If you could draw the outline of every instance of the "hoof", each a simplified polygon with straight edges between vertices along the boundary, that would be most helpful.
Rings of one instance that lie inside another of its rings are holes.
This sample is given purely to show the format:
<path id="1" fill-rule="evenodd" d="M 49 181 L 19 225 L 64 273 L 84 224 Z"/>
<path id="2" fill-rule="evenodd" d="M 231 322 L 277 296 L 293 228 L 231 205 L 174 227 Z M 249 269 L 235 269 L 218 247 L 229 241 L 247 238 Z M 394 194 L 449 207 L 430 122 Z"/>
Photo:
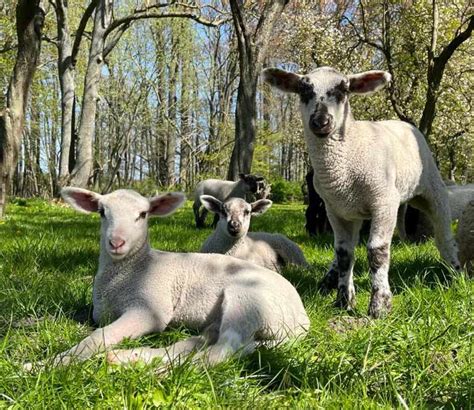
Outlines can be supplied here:
<path id="1" fill-rule="evenodd" d="M 116 350 L 112 350 L 107 353 L 106 358 L 107 363 L 112 364 L 117 364 L 134 363 L 140 361 L 141 358 L 139 352 L 131 350 L 124 350 L 118 349 Z"/>
<path id="2" fill-rule="evenodd" d="M 349 289 L 345 286 L 339 286 L 337 296 L 334 303 L 334 307 L 341 308 L 347 310 L 351 310 L 355 309 L 356 305 L 355 292 L 353 288 L 349 288 Z"/>
<path id="3" fill-rule="evenodd" d="M 319 282 L 317 286 L 318 292 L 323 295 L 328 295 L 333 290 L 337 289 L 338 281 L 338 273 L 335 271 L 331 269 Z"/>
<path id="4" fill-rule="evenodd" d="M 369 306 L 368 315 L 375 319 L 377 319 L 385 316 L 391 311 L 392 305 L 392 295 L 390 291 L 382 291 L 378 290 L 372 292 L 372 294 Z"/>

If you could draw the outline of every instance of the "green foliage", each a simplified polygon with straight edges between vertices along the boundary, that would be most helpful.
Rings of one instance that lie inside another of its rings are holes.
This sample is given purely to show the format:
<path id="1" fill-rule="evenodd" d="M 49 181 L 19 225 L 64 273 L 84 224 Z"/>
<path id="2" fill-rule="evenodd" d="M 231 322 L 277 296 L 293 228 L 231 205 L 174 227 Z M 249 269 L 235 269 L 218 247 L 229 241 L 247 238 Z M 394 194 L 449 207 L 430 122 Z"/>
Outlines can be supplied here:
<path id="1" fill-rule="evenodd" d="M 355 282 L 358 294 L 358 308 L 351 316 L 332 306 L 333 295 L 324 297 L 316 293 L 316 284 L 332 260 L 332 238 L 328 236 L 310 240 L 304 232 L 303 206 L 299 205 L 275 205 L 264 215 L 254 220 L 252 229 L 283 233 L 300 245 L 312 266 L 309 270 L 290 268 L 283 273 L 299 290 L 313 325 L 307 337 L 272 349 L 260 349 L 248 357 L 232 360 L 213 369 L 196 369 L 186 363 L 172 369 L 168 375 L 157 375 L 153 365 L 115 367 L 105 364 L 103 355 L 62 369 L 48 366 L 43 371 L 28 374 L 21 369 L 25 361 L 47 360 L 76 343 L 89 333 L 91 324 L 87 319 L 90 310 L 93 275 L 97 268 L 99 216 L 79 214 L 61 204 L 36 200 L 9 205 L 7 219 L 0 224 L 0 348 L 0 407 L 11 408 L 270 408 L 440 408 L 472 408 L 474 401 L 474 365 L 472 308 L 474 301 L 474 283 L 459 275 L 446 279 L 451 274 L 443 265 L 432 242 L 417 246 L 394 242 L 392 249 L 391 284 L 394 295 L 394 309 L 390 316 L 381 320 L 369 320 L 365 315 L 370 294 L 370 287 L 365 247 L 356 248 Z M 152 220 L 150 234 L 153 247 L 170 251 L 196 251 L 211 229 L 198 230 L 194 228 L 191 207 L 189 203 L 172 217 Z M 188 329 L 173 329 L 164 333 L 122 343 L 123 347 L 166 345 L 190 335 Z"/>
<path id="2" fill-rule="evenodd" d="M 277 178 L 272 181 L 271 194 L 271 199 L 276 203 L 302 202 L 303 196 L 300 183 L 295 181 L 287 181 L 281 178 Z"/>

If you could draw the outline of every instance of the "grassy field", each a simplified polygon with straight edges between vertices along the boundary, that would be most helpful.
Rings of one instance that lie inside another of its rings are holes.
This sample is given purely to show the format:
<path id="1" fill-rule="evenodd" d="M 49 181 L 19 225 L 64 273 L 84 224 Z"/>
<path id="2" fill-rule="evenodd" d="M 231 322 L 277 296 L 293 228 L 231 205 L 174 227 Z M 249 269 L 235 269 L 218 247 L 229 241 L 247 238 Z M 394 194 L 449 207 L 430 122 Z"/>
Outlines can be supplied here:
<path id="1" fill-rule="evenodd" d="M 416 246 L 393 241 L 391 283 L 394 294 L 394 309 L 387 319 L 373 321 L 366 317 L 370 287 L 364 246 L 358 246 L 355 273 L 358 309 L 351 315 L 332 307 L 333 295 L 324 297 L 316 294 L 316 285 L 332 259 L 331 236 L 312 240 L 305 234 L 303 206 L 298 205 L 276 205 L 263 216 L 254 220 L 253 229 L 282 232 L 301 245 L 312 266 L 311 270 L 289 269 L 283 273 L 299 290 L 312 321 L 312 327 L 308 337 L 274 349 L 261 350 L 244 359 L 236 359 L 212 369 L 194 368 L 186 364 L 175 368 L 165 377 L 155 374 L 153 366 L 114 367 L 107 365 L 102 356 L 65 368 L 47 368 L 33 374 L 24 373 L 21 363 L 47 359 L 75 344 L 91 331 L 92 324 L 89 320 L 93 276 L 97 267 L 99 217 L 78 214 L 62 205 L 36 201 L 18 201 L 9 206 L 6 219 L 0 222 L 0 408 L 127 408 L 134 409 L 151 407 L 202 408 L 228 407 L 233 409 L 248 408 L 419 408 L 423 407 L 474 408 L 474 282 L 444 267 L 432 242 Z M 193 225 L 191 209 L 189 205 L 167 219 L 154 219 L 151 224 L 151 239 L 154 247 L 171 251 L 197 251 L 210 230 L 196 230 Z M 124 346 L 161 346 L 190 334 L 190 329 L 173 329 L 164 334 L 125 342 Z"/>

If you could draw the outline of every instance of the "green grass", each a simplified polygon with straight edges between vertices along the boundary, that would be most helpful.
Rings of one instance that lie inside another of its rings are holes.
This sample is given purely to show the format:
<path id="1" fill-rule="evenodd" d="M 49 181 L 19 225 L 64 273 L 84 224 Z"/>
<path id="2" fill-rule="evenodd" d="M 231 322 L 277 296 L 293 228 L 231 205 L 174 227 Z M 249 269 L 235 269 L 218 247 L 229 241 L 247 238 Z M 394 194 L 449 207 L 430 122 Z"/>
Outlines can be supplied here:
<path id="1" fill-rule="evenodd" d="M 391 283 L 394 294 L 394 306 L 390 317 L 375 321 L 366 318 L 370 286 L 364 246 L 358 246 L 355 273 L 358 308 L 350 315 L 332 307 L 333 295 L 324 297 L 316 294 L 316 285 L 332 259 L 331 236 L 311 240 L 305 233 L 303 207 L 299 205 L 275 205 L 267 214 L 254 220 L 253 229 L 281 232 L 300 244 L 313 267 L 309 270 L 290 268 L 283 273 L 299 290 L 311 318 L 312 327 L 308 337 L 273 349 L 263 349 L 243 359 L 235 359 L 212 369 L 195 368 L 185 364 L 175 368 L 165 377 L 156 374 L 153 366 L 113 367 L 106 364 L 101 355 L 82 363 L 65 368 L 48 367 L 34 374 L 24 373 L 21 363 L 47 359 L 75 344 L 91 331 L 91 323 L 87 321 L 91 301 L 92 280 L 97 266 L 99 225 L 99 217 L 78 214 L 68 208 L 39 201 L 29 201 L 9 205 L 6 219 L 0 225 L 0 408 L 142 408 L 146 407 L 211 408 L 220 407 L 239 408 L 360 408 L 423 407 L 474 408 L 474 282 L 444 267 L 432 242 L 416 246 L 394 241 L 392 252 Z M 192 212 L 189 205 L 173 216 L 151 221 L 151 239 L 154 247 L 171 251 L 197 251 L 210 230 L 196 230 L 193 226 Z M 187 335 L 188 329 L 176 329 L 163 334 L 126 342 L 124 346 L 162 346 Z"/>

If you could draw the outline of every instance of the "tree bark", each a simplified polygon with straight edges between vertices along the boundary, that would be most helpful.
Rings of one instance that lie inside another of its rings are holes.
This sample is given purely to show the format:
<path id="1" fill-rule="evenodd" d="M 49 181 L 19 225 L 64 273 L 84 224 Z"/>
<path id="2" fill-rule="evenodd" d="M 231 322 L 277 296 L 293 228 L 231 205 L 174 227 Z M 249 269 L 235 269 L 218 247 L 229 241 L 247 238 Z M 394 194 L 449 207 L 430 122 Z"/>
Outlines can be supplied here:
<path id="1" fill-rule="evenodd" d="M 242 2 L 238 0 L 230 0 L 234 26 L 236 34 L 239 56 L 239 63 L 240 75 L 235 116 L 235 141 L 228 172 L 228 179 L 235 180 L 240 172 L 250 173 L 252 164 L 256 132 L 256 120 L 257 114 L 256 91 L 258 79 L 266 55 L 274 25 L 280 16 L 289 0 L 268 0 L 263 7 L 259 20 L 254 31 L 250 32 L 249 24 L 245 21 Z"/>
<path id="2" fill-rule="evenodd" d="M 10 81 L 7 93 L 7 102 L 6 107 L 0 115 L 0 218 L 4 215 L 8 191 L 11 179 L 17 163 L 29 94 L 32 81 L 39 59 L 41 44 L 41 37 L 45 14 L 40 5 L 40 0 L 19 0 L 16 10 L 16 25 L 18 41 L 18 50 L 12 77 Z"/>
<path id="3" fill-rule="evenodd" d="M 94 24 L 87 68 L 84 83 L 84 92 L 80 124 L 78 134 L 77 154 L 76 163 L 71 175 L 71 184 L 78 187 L 86 187 L 92 172 L 93 161 L 92 154 L 92 142 L 95 131 L 95 120 L 99 87 L 101 72 L 104 62 L 104 58 L 103 54 L 105 42 L 105 33 L 111 21 L 113 0 L 100 0 L 95 11 Z"/>
<path id="4" fill-rule="evenodd" d="M 68 8 L 67 0 L 57 0 L 55 7 L 57 21 L 58 43 L 58 71 L 61 94 L 61 142 L 59 172 L 59 185 L 65 184 L 69 177 L 69 161 L 73 130 L 72 125 L 73 125 L 75 85 L 75 73 L 72 61 L 72 44 L 71 40 L 67 14 Z"/>

